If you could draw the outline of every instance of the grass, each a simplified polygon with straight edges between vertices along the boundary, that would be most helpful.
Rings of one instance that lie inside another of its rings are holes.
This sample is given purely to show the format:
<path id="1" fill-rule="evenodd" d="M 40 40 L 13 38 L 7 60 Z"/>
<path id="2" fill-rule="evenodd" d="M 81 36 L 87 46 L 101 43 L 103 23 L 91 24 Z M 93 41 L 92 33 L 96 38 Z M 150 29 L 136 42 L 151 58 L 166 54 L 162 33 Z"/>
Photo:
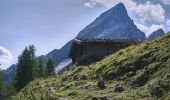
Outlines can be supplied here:
<path id="1" fill-rule="evenodd" d="M 44 79 L 38 79 L 32 82 L 14 96 L 11 97 L 11 100 L 43 100 L 96 100 L 94 99 L 103 100 L 107 100 L 105 99 L 114 100 L 158 100 L 156 99 L 165 100 L 169 100 L 170 96 L 170 32 L 164 36 L 150 41 L 146 41 L 141 44 L 131 46 L 125 49 L 123 49 L 100 61 L 92 64 L 88 66 L 78 66 L 75 64 L 73 68 L 68 71 L 64 72 L 63 74 L 59 74 L 52 78 Z M 104 80 L 106 87 L 105 89 L 100 89 L 97 85 L 98 80 Z M 113 91 L 118 83 L 124 88 L 124 91 L 119 93 Z M 88 80 L 82 80 L 81 77 L 86 76 Z M 65 78 L 65 80 L 61 79 Z"/>

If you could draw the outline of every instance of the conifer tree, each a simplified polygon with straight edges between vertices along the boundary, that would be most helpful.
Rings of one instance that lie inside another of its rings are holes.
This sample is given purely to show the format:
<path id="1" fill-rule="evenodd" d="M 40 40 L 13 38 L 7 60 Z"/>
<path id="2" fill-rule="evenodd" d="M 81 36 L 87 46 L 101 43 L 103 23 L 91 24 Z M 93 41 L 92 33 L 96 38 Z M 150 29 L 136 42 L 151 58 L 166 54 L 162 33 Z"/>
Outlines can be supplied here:
<path id="1" fill-rule="evenodd" d="M 3 98 L 3 93 L 4 95 L 3 90 L 3 73 L 1 69 L 0 70 L 0 98 Z"/>
<path id="2" fill-rule="evenodd" d="M 38 70 L 37 63 L 37 59 L 35 55 L 35 51 L 36 51 L 35 47 L 32 45 L 30 46 L 25 48 L 25 49 L 19 57 L 18 60 L 17 67 L 16 78 L 15 87 L 17 90 L 18 91 L 26 86 L 29 82 L 33 80 L 33 79 L 38 77 Z"/>
<path id="3" fill-rule="evenodd" d="M 50 76 L 54 74 L 54 70 L 55 66 L 51 58 L 49 60 L 48 58 L 47 67 L 47 75 Z"/>
<path id="4" fill-rule="evenodd" d="M 40 58 L 39 61 L 39 66 L 38 64 L 39 72 L 39 77 L 46 77 L 47 76 L 45 72 L 45 69 L 41 60 Z"/>

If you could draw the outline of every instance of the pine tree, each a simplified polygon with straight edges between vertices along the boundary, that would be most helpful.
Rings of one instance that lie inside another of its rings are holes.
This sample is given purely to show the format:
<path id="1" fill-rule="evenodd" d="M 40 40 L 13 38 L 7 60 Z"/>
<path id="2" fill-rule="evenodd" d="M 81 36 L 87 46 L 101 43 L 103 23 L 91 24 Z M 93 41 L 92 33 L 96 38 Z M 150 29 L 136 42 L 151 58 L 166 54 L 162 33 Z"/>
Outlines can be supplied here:
<path id="1" fill-rule="evenodd" d="M 3 82 L 3 72 L 0 68 L 0 98 L 1 100 L 5 100 L 5 90 Z"/>
<path id="2" fill-rule="evenodd" d="M 39 61 L 39 66 L 38 64 L 39 72 L 39 77 L 46 77 L 47 76 L 45 72 L 45 69 L 41 60 L 40 58 Z"/>
<path id="3" fill-rule="evenodd" d="M 53 59 L 48 59 L 47 66 L 47 75 L 50 76 L 54 74 L 54 70 L 55 66 L 52 60 Z"/>
<path id="4" fill-rule="evenodd" d="M 15 86 L 18 91 L 23 88 L 27 83 L 28 85 L 28 79 L 30 82 L 31 78 L 30 75 L 28 75 L 30 72 L 30 70 L 28 62 L 30 60 L 29 57 L 29 51 L 27 47 L 26 47 L 22 54 L 18 57 L 19 61 L 18 59 L 17 69 L 16 76 L 16 81 Z"/>
<path id="5" fill-rule="evenodd" d="M 0 98 L 3 98 L 4 93 L 3 92 L 3 73 L 1 69 L 0 70 Z"/>
<path id="6" fill-rule="evenodd" d="M 30 45 L 28 48 L 28 49 L 30 53 L 30 67 L 31 65 L 30 69 L 32 73 L 32 79 L 38 78 L 40 76 L 39 73 L 39 66 L 38 68 L 39 64 L 38 66 L 38 60 L 35 54 L 36 50 L 37 49 L 33 46 L 35 45 Z"/>
<path id="7" fill-rule="evenodd" d="M 16 78 L 15 87 L 17 90 L 18 91 L 25 87 L 27 84 L 35 78 L 37 78 L 39 76 L 38 72 L 37 59 L 35 55 L 35 51 L 36 51 L 35 47 L 32 45 L 27 48 L 27 46 L 25 49 L 19 57 L 18 60 L 17 67 Z"/>

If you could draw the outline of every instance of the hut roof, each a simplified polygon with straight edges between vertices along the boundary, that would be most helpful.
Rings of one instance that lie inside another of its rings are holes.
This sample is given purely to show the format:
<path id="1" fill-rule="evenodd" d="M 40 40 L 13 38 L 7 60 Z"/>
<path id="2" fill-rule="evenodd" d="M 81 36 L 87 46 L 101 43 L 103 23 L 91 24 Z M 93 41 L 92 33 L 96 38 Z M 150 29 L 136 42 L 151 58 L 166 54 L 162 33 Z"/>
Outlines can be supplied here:
<path id="1" fill-rule="evenodd" d="M 115 40 L 111 39 L 80 39 L 76 38 L 72 41 L 77 44 L 91 43 L 134 43 L 132 44 L 137 43 L 143 42 L 139 40 L 134 40 L 120 39 L 113 39 Z"/>
<path id="2" fill-rule="evenodd" d="M 102 44 L 100 43 L 105 44 L 109 44 L 107 43 L 111 44 L 109 43 L 118 44 L 130 44 L 128 45 L 133 44 L 137 44 L 143 42 L 141 41 L 132 40 L 122 39 L 114 39 L 116 40 L 110 39 L 80 39 L 76 38 L 74 39 L 73 40 L 72 45 L 69 53 L 69 57 L 71 57 L 72 53 L 74 52 L 75 48 L 77 45 L 90 44 Z"/>

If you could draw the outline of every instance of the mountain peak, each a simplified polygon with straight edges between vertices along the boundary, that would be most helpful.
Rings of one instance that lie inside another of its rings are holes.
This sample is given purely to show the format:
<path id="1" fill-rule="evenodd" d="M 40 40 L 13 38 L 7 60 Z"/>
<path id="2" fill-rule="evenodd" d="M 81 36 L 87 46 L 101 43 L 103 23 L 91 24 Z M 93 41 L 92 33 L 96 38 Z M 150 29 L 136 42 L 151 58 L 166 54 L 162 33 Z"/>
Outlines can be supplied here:
<path id="1" fill-rule="evenodd" d="M 164 33 L 163 29 L 159 28 L 161 29 L 159 29 L 156 31 L 154 32 L 157 32 Z"/>
<path id="2" fill-rule="evenodd" d="M 115 6 L 111 8 L 117 9 L 126 10 L 126 8 L 124 4 L 122 3 L 120 3 Z"/>
<path id="3" fill-rule="evenodd" d="M 121 16 L 128 17 L 127 11 L 125 5 L 122 3 L 120 3 L 115 6 L 111 8 L 107 11 L 102 14 L 101 16 L 113 16 L 117 15 L 119 18 Z"/>
<path id="4" fill-rule="evenodd" d="M 153 32 L 153 33 L 149 35 L 148 39 L 153 39 L 158 37 L 164 34 L 164 33 L 163 29 L 159 29 Z"/>
<path id="5" fill-rule="evenodd" d="M 102 14 L 94 21 L 80 32 L 76 38 L 81 39 L 109 39 L 116 40 L 120 39 L 133 40 L 140 40 L 142 41 L 146 39 L 146 37 L 144 33 L 137 28 L 133 21 L 128 15 L 127 11 L 123 3 L 120 3 L 105 12 Z"/>

